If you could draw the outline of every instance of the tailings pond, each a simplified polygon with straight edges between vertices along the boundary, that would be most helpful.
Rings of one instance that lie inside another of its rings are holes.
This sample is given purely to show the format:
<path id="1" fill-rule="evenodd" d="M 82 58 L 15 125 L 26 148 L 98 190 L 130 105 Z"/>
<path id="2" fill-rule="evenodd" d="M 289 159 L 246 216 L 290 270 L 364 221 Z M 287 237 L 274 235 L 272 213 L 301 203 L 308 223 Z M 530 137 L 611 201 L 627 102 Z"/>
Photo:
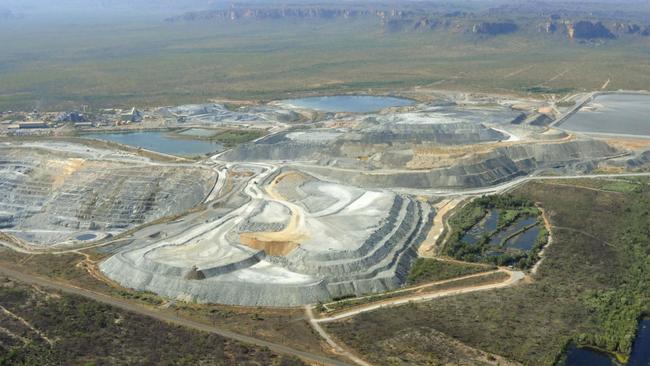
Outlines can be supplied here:
<path id="1" fill-rule="evenodd" d="M 113 133 L 100 133 L 84 135 L 84 137 L 89 138 L 113 142 L 154 151 L 166 154 L 181 156 L 196 156 L 224 151 L 224 146 L 218 143 L 210 141 L 181 138 L 175 138 L 171 136 L 166 132 L 156 131 L 147 131 L 143 132 Z"/>
<path id="2" fill-rule="evenodd" d="M 632 94 L 609 94 L 596 96 L 594 100 L 588 103 L 577 112 L 568 118 L 565 122 L 561 124 L 561 128 L 571 131 L 579 132 L 620 135 L 650 136 L 650 95 Z"/>
<path id="3" fill-rule="evenodd" d="M 564 362 L 559 364 L 563 366 L 583 366 L 587 365 L 594 366 L 616 366 L 621 364 L 616 362 L 612 357 L 606 354 L 584 348 L 579 348 L 572 345 L 567 350 Z M 624 366 L 646 366 L 650 365 L 650 319 L 646 319 L 640 320 L 635 341 L 628 361 Z"/>
<path id="4" fill-rule="evenodd" d="M 303 109 L 311 109 L 326 112 L 341 112 L 364 113 L 374 112 L 391 107 L 397 107 L 413 105 L 415 101 L 409 99 L 381 96 L 344 95 L 343 95 L 337 96 L 311 97 L 304 98 L 284 100 L 280 102 L 285 105 Z"/>

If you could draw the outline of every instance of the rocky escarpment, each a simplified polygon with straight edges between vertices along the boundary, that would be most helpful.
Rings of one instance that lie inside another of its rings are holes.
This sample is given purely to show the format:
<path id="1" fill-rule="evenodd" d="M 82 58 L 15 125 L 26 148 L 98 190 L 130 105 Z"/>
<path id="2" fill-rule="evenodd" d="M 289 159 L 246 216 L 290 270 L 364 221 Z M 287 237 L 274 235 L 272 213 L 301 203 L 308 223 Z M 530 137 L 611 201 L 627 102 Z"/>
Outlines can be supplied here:
<path id="1" fill-rule="evenodd" d="M 483 22 L 473 25 L 472 32 L 477 34 L 494 35 L 507 34 L 517 32 L 518 28 L 517 24 L 510 22 Z"/>
<path id="2" fill-rule="evenodd" d="M 568 34 L 569 38 L 574 39 L 595 39 L 599 38 L 610 39 L 617 37 L 613 33 L 600 22 L 593 23 L 589 21 L 580 21 L 568 26 Z"/>
<path id="3" fill-rule="evenodd" d="M 629 22 L 615 22 L 611 28 L 613 33 L 620 35 L 633 35 L 650 36 L 650 25 L 645 24 L 641 24 Z"/>
<path id="4" fill-rule="evenodd" d="M 359 10 L 343 8 L 329 8 L 319 7 L 289 8 L 285 7 L 279 8 L 262 8 L 236 8 L 190 12 L 177 16 L 171 17 L 166 19 L 167 22 L 187 21 L 224 20 L 228 20 L 253 19 L 257 20 L 290 18 L 321 19 L 353 18 L 355 17 L 371 15 L 373 13 L 369 10 Z"/>
<path id="5" fill-rule="evenodd" d="M 16 19 L 20 17 L 9 9 L 5 8 L 0 8 L 0 21 L 5 20 L 7 20 Z"/>
<path id="6" fill-rule="evenodd" d="M 471 13 L 460 11 L 451 11 L 441 12 L 439 8 L 426 5 L 411 6 L 407 5 L 392 7 L 378 3 L 374 4 L 344 6 L 338 5 L 316 6 L 308 5 L 275 6 L 235 5 L 228 8 L 189 12 L 168 18 L 167 22 L 220 21 L 302 19 L 307 21 L 316 20 L 358 19 L 377 19 L 379 28 L 385 33 L 406 32 L 439 32 L 477 34 L 488 36 L 496 36 L 517 33 L 526 33 L 541 32 L 549 35 L 560 34 L 570 39 L 587 40 L 613 39 L 622 36 L 650 36 L 650 28 L 647 24 L 647 17 L 630 17 L 630 13 L 611 11 L 592 12 L 577 8 L 569 10 L 563 7 L 558 8 L 544 4 L 509 4 L 495 7 L 481 12 Z M 517 20 L 497 20 L 506 14 Z"/>

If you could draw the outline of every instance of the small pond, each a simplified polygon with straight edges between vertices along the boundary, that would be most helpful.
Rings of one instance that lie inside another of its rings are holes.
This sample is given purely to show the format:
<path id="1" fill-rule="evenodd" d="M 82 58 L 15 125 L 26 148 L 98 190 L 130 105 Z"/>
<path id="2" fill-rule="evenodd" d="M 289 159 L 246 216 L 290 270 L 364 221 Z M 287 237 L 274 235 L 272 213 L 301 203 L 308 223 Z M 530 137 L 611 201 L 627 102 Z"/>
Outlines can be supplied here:
<path id="1" fill-rule="evenodd" d="M 144 132 L 112 133 L 97 133 L 84 135 L 84 137 L 114 142 L 135 147 L 140 147 L 145 149 L 167 154 L 181 156 L 195 156 L 224 151 L 224 146 L 216 142 L 200 140 L 185 139 L 173 138 L 165 132 L 155 131 L 146 131 Z"/>
<path id="2" fill-rule="evenodd" d="M 536 225 L 528 229 L 522 233 L 516 236 L 511 238 L 506 241 L 504 247 L 509 248 L 513 248 L 522 250 L 527 251 L 531 250 L 539 234 L 540 230 L 540 226 Z"/>
<path id="3" fill-rule="evenodd" d="M 639 326 L 637 330 L 637 334 L 627 366 L 646 366 L 650 365 L 650 318 L 647 318 L 640 321 Z"/>
<path id="4" fill-rule="evenodd" d="M 339 95 L 335 96 L 313 97 L 294 99 L 289 99 L 281 101 L 283 104 L 303 109 L 310 109 L 328 112 L 343 112 L 364 113 L 375 112 L 390 107 L 397 107 L 413 105 L 415 101 L 409 99 L 393 97 L 381 96 L 349 95 Z"/>
<path id="5" fill-rule="evenodd" d="M 488 233 L 490 233 L 496 230 L 498 224 L 498 220 L 500 216 L 500 210 L 496 209 L 492 209 L 488 214 L 486 218 L 485 217 L 484 230 Z"/>
<path id="6" fill-rule="evenodd" d="M 560 364 L 563 366 L 582 366 L 586 365 L 601 366 L 614 366 L 619 365 L 613 358 L 608 355 L 592 350 L 584 348 L 580 348 L 573 345 L 567 349 L 564 362 Z M 636 336 L 629 359 L 625 366 L 646 366 L 650 365 L 650 319 L 647 318 L 640 321 Z"/>
<path id="7" fill-rule="evenodd" d="M 82 241 L 86 241 L 91 240 L 96 238 L 97 236 L 96 234 L 88 233 L 84 233 L 86 234 L 82 234 L 76 237 L 76 239 Z"/>
<path id="8" fill-rule="evenodd" d="M 537 218 L 532 216 L 517 219 L 516 221 L 503 230 L 502 230 L 491 238 L 490 245 L 499 246 L 505 239 L 526 227 L 533 225 L 537 222 Z"/>
<path id="9" fill-rule="evenodd" d="M 482 220 L 467 231 L 461 240 L 466 243 L 471 244 L 475 244 L 484 235 L 492 233 L 497 228 L 500 211 L 497 209 L 491 209 L 487 214 Z"/>
<path id="10" fill-rule="evenodd" d="M 564 362 L 563 366 L 614 366 L 615 364 L 610 356 L 606 354 L 593 350 L 585 348 L 581 348 L 571 345 L 567 350 L 565 362 Z"/>

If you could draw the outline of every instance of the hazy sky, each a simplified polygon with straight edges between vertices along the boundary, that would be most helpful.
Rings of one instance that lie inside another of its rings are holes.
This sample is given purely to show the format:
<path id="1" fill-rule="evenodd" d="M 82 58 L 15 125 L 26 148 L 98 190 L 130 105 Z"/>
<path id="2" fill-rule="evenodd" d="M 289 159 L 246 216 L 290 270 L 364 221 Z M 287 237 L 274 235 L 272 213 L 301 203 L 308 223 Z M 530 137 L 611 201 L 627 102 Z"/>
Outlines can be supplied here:
<path id="1" fill-rule="evenodd" d="M 0 9 L 9 9 L 15 13 L 24 15 L 28 17 L 35 16 L 70 15 L 117 15 L 121 14 L 128 15 L 140 14 L 144 15 L 167 14 L 176 14 L 187 11 L 207 9 L 228 6 L 232 3 L 275 3 L 279 5 L 284 4 L 309 3 L 331 4 L 338 3 L 344 4 L 354 2 L 396 4 L 403 3 L 402 0 L 89 0 L 88 0 L 0 0 Z M 526 0 L 428 0 L 424 2 L 433 3 L 438 2 L 452 4 L 472 3 L 480 7 L 496 5 L 506 3 L 526 3 Z M 633 4 L 650 4 L 650 0 L 542 0 L 543 3 L 600 3 L 616 3 L 621 4 L 628 8 Z"/>

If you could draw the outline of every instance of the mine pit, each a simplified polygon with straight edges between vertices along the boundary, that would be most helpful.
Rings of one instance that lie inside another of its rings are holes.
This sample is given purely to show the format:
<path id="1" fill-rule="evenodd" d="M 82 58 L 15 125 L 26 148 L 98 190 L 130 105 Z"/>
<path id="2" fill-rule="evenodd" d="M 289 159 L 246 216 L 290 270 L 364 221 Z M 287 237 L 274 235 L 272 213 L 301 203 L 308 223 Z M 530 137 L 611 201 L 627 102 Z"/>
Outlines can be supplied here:
<path id="1" fill-rule="evenodd" d="M 172 138 L 162 131 L 84 135 L 111 140 L 112 136 L 121 144 L 103 144 L 93 139 L 35 139 L 18 142 L 0 142 L 0 229 L 13 245 L 34 248 L 82 248 L 90 245 L 109 255 L 98 265 L 103 274 L 122 286 L 179 300 L 246 306 L 291 307 L 330 301 L 335 298 L 389 291 L 403 286 L 422 243 L 431 237 L 436 211 L 433 197 L 501 185 L 526 176 L 551 171 L 555 174 L 577 174 L 629 164 L 643 164 L 643 155 L 627 156 L 623 146 L 531 123 L 535 111 L 513 109 L 515 101 L 483 103 L 447 99 L 428 103 L 378 98 L 356 106 L 371 109 L 357 112 L 348 106 L 366 98 L 359 96 L 318 100 L 312 108 L 344 109 L 351 113 L 315 114 L 314 121 L 305 120 L 301 109 L 280 101 L 264 104 L 248 104 L 233 111 L 215 103 L 160 108 L 152 112 L 183 138 Z M 537 229 L 525 220 L 493 236 L 499 245 L 485 244 L 484 258 L 500 254 L 491 252 L 525 252 Z M 486 215 L 479 228 L 492 228 L 500 214 L 496 211 Z M 231 133 L 228 147 L 216 145 L 211 139 L 218 133 Z M 197 143 L 208 144 L 190 152 L 209 157 L 177 160 Z M 469 245 L 478 241 L 472 228 L 463 239 Z M 151 154 L 134 145 L 166 154 Z"/>

